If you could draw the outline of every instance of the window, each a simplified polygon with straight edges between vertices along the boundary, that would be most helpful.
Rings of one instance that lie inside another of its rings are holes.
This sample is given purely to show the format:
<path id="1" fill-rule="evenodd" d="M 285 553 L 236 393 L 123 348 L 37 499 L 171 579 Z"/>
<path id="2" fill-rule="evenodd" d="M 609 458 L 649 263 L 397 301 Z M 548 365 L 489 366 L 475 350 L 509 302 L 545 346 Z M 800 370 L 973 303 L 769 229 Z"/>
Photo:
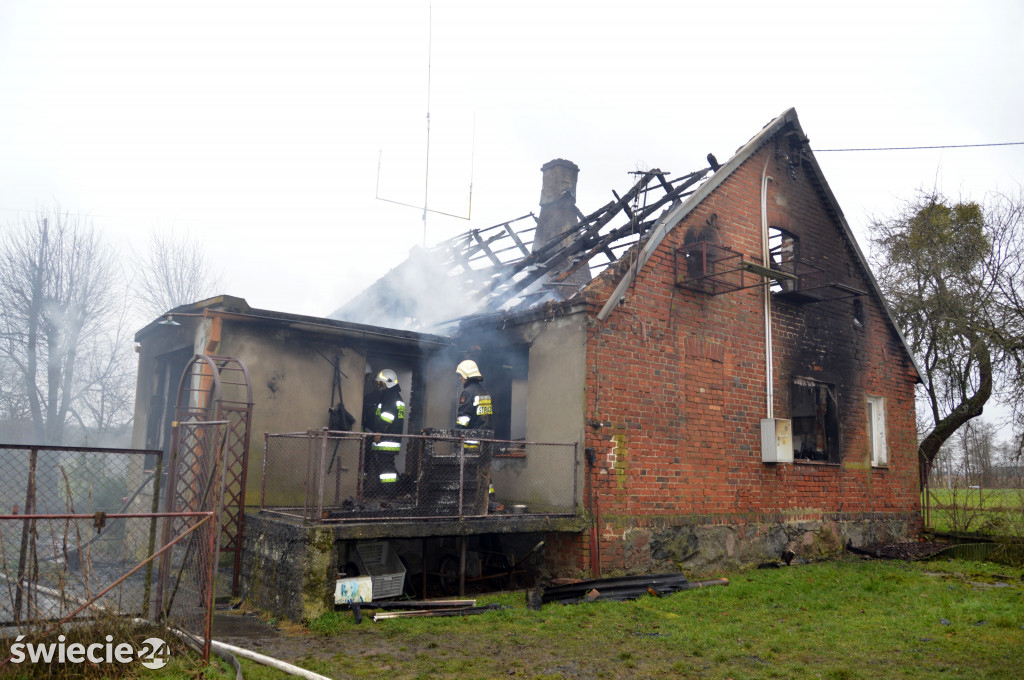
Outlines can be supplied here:
<path id="1" fill-rule="evenodd" d="M 868 396 L 866 402 L 868 425 L 868 437 L 872 466 L 881 467 L 888 466 L 885 419 L 884 398 L 877 396 Z"/>
<path id="2" fill-rule="evenodd" d="M 853 298 L 853 304 L 854 326 L 857 328 L 863 328 L 865 318 L 864 313 L 864 306 L 863 301 L 859 298 Z"/>
<path id="3" fill-rule="evenodd" d="M 769 266 L 773 269 L 792 274 L 796 274 L 796 262 L 798 255 L 799 239 L 794 235 L 777 227 L 769 227 Z M 771 283 L 772 292 L 788 291 L 793 289 L 795 282 L 791 280 L 778 281 L 774 279 Z"/>
<path id="4" fill-rule="evenodd" d="M 792 431 L 794 450 L 794 459 L 831 463 L 840 463 L 839 426 L 837 392 L 834 385 L 806 379 L 795 379 L 792 387 L 791 404 Z"/>

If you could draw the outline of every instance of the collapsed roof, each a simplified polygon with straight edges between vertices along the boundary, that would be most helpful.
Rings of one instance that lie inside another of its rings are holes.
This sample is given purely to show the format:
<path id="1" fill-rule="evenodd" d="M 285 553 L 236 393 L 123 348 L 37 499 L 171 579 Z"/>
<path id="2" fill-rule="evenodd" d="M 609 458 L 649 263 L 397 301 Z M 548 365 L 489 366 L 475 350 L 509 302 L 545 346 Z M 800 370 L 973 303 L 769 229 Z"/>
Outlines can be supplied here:
<path id="1" fill-rule="evenodd" d="M 571 300 L 600 272 L 625 259 L 622 277 L 596 317 L 603 321 L 623 298 L 627 288 L 670 231 L 759 149 L 780 134 L 788 136 L 795 152 L 807 166 L 869 282 L 872 294 L 877 298 L 919 376 L 923 375 L 849 225 L 814 156 L 795 111 L 792 107 L 768 123 L 722 165 L 708 153 L 709 167 L 676 178 L 656 168 L 639 174 L 634 186 L 621 196 L 613 190 L 614 200 L 586 216 L 575 207 L 575 173 L 568 182 L 563 170 L 579 171 L 573 163 L 559 159 L 546 164 L 540 216 L 531 213 L 487 228 L 471 230 L 428 249 L 414 248 L 409 258 L 332 314 L 330 318 L 406 330 L 444 333 L 464 318 L 491 313 L 517 314 L 552 302 Z M 573 215 L 553 231 L 545 209 L 562 219 L 569 205 Z M 548 186 L 548 169 L 555 180 Z"/>
<path id="2" fill-rule="evenodd" d="M 497 312 L 514 313 L 534 308 L 549 302 L 567 300 L 578 294 L 592 278 L 624 256 L 713 171 L 710 167 L 678 177 L 657 169 L 634 173 L 638 180 L 621 196 L 613 190 L 614 200 L 585 216 L 575 205 L 575 180 L 547 205 L 562 202 L 573 214 L 553 230 L 546 219 L 543 194 L 541 216 L 531 213 L 482 229 L 473 229 L 426 249 L 414 247 L 407 259 L 330 316 L 337 319 L 409 330 L 439 330 L 446 324 L 467 316 Z M 557 159 L 544 167 L 557 163 L 574 165 Z"/>

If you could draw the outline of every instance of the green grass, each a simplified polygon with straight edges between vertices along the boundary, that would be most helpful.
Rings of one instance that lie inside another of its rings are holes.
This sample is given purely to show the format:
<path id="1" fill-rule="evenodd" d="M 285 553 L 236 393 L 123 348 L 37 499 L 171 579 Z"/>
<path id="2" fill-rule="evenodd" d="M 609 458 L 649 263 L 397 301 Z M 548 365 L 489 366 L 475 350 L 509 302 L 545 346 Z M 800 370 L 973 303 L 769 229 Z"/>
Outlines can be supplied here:
<path id="1" fill-rule="evenodd" d="M 278 657 L 333 678 L 408 680 L 424 678 L 518 678 L 554 680 L 589 678 L 695 678 L 744 680 L 806 678 L 831 680 L 956 678 L 985 679 L 1021 677 L 1021 651 L 1024 647 L 1024 571 L 995 564 L 959 561 L 912 563 L 846 559 L 838 561 L 733 574 L 728 586 L 685 591 L 661 598 L 644 597 L 627 603 L 547 604 L 539 612 L 527 609 L 523 592 L 479 597 L 478 604 L 500 604 L 502 609 L 462 618 L 401 619 L 355 624 L 351 612 L 341 610 L 311 621 L 305 629 L 291 630 L 280 649 L 305 650 Z M 134 674 L 117 676 L 165 680 L 230 680 L 234 672 L 219 659 L 204 668 L 196 658 L 176 653 L 170 665 L 156 672 L 136 667 Z M 242 659 L 246 680 L 285 680 L 285 674 Z"/>
<path id="2" fill-rule="evenodd" d="M 235 676 L 233 667 L 218 658 L 205 665 L 200 656 L 187 647 L 181 640 L 155 625 L 138 626 L 126 620 L 110 617 L 82 627 L 70 626 L 64 630 L 66 646 L 76 643 L 87 645 L 102 642 L 108 634 L 115 640 L 115 644 L 128 643 L 139 650 L 148 637 L 157 637 L 169 643 L 170 653 L 167 665 L 160 669 L 149 670 L 136 661 L 127 664 L 115 663 L 54 663 L 32 662 L 28 658 L 17 664 L 12 663 L 0 668 L 0 678 L 7 680 L 34 680 L 38 678 L 89 680 L 116 680 L 136 678 L 151 678 L 161 680 L 233 680 Z M 59 642 L 56 633 L 43 638 L 28 634 L 24 642 L 42 644 Z M 13 639 L 0 640 L 0 657 L 7 660 Z M 262 680 L 279 680 L 284 674 L 274 677 L 268 676 Z"/>
<path id="3" fill-rule="evenodd" d="M 545 606 L 541 611 L 527 610 L 522 593 L 481 598 L 480 603 L 501 603 L 503 610 L 465 618 L 401 619 L 355 625 L 349 612 L 335 612 L 309 623 L 310 633 L 329 637 L 338 652 L 327 660 L 317 659 L 320 672 L 337 677 L 406 679 L 421 678 L 652 678 L 675 677 L 752 679 L 765 678 L 1020 678 L 1020 650 L 1024 648 L 1024 594 L 1021 571 L 981 563 L 953 562 L 915 564 L 884 562 L 842 561 L 738 574 L 729 586 L 686 591 L 659 599 L 647 597 L 632 602 Z"/>

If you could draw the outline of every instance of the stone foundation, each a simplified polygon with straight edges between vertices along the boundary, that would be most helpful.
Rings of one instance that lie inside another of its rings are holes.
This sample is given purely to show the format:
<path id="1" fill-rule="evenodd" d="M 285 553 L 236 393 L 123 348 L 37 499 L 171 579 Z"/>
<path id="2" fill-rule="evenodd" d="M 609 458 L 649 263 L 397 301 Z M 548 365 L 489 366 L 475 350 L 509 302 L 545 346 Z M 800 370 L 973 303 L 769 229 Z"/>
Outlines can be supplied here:
<path id="1" fill-rule="evenodd" d="M 626 553 L 633 563 L 648 562 L 652 572 L 681 570 L 697 575 L 737 570 L 780 559 L 789 550 L 801 559 L 821 559 L 841 553 L 848 541 L 858 547 L 871 544 L 907 540 L 911 537 L 910 522 L 898 519 L 883 519 L 872 521 L 844 521 L 828 520 L 781 522 L 755 525 L 722 525 L 679 527 L 660 529 L 632 529 L 625 538 Z"/>
<path id="2" fill-rule="evenodd" d="M 761 521 L 728 523 L 725 518 L 691 518 L 687 521 L 650 521 L 638 527 L 637 522 L 602 522 L 600 562 L 603 576 L 631 573 L 654 573 L 682 571 L 695 577 L 727 573 L 782 559 L 789 550 L 799 559 L 815 560 L 840 554 L 848 543 L 858 548 L 874 544 L 912 540 L 920 533 L 920 517 L 915 514 L 862 513 L 790 518 L 767 516 Z M 545 558 L 546 567 L 552 576 L 574 577 L 589 576 L 589 542 L 584 539 L 551 544 Z"/>
<path id="3" fill-rule="evenodd" d="M 256 514 L 248 514 L 246 518 L 240 583 L 242 596 L 258 608 L 294 621 L 309 620 L 333 609 L 334 582 L 337 569 L 337 553 L 335 549 L 334 534 L 330 527 L 308 526 L 269 518 Z"/>

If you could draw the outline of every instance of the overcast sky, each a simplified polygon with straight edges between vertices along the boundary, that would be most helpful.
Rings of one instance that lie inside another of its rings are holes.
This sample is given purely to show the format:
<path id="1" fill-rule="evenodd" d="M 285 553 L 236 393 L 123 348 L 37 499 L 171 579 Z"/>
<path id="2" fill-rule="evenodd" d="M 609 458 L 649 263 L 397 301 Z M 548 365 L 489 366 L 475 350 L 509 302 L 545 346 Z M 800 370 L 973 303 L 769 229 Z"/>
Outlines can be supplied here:
<path id="1" fill-rule="evenodd" d="M 349 3 L 332 1 L 0 0 L 0 229 L 57 200 L 65 210 L 83 214 L 120 246 L 144 247 L 151 229 L 173 227 L 202 241 L 223 275 L 223 292 L 243 297 L 256 307 L 324 316 L 402 259 L 425 238 L 421 211 L 375 198 L 424 205 L 429 54 L 431 140 L 428 207 L 465 217 L 472 183 L 472 221 L 430 214 L 425 227 L 428 243 L 537 210 L 542 163 L 561 156 L 581 166 L 578 204 L 589 213 L 632 184 L 630 171 L 655 167 L 680 175 L 704 167 L 710 151 L 722 162 L 774 117 L 794 106 L 814 149 L 1024 142 L 1024 4 L 1017 2 L 833 2 L 463 2 L 450 0 Z M 860 235 L 872 215 L 888 215 L 918 188 L 938 188 L 952 197 L 982 198 L 989 190 L 1016 190 L 1024 180 L 1024 146 L 896 152 L 818 153 L 818 160 L 849 221 Z"/>

